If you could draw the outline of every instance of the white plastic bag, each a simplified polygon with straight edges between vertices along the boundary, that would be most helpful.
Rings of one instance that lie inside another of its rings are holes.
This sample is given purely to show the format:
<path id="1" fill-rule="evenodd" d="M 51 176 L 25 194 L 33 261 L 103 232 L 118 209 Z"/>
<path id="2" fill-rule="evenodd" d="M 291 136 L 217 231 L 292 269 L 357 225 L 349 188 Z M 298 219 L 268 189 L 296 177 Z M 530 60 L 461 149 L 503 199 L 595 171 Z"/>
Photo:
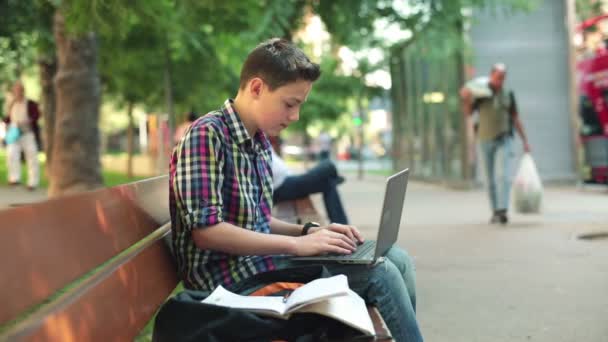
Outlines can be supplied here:
<path id="1" fill-rule="evenodd" d="M 525 153 L 521 159 L 518 171 L 513 184 L 513 192 L 514 206 L 517 212 L 522 213 L 538 213 L 540 210 L 542 200 L 543 188 L 538 172 L 533 159 L 529 153 Z"/>
<path id="2" fill-rule="evenodd" d="M 465 86 L 468 88 L 472 95 L 474 100 L 484 98 L 488 98 L 492 96 L 492 91 L 489 85 L 489 81 L 488 77 L 478 77 L 468 81 Z"/>

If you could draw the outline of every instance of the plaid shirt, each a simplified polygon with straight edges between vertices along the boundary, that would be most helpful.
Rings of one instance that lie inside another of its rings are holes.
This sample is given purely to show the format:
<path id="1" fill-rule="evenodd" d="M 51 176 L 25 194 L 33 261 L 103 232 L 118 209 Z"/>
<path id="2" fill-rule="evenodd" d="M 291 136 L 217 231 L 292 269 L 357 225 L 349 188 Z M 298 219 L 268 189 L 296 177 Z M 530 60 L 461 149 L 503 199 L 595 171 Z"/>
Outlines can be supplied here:
<path id="1" fill-rule="evenodd" d="M 191 235 L 193 230 L 205 228 L 221 222 L 227 222 L 242 228 L 263 233 L 270 233 L 270 222 L 272 203 L 272 185 L 270 145 L 266 136 L 258 131 L 252 140 L 234 108 L 232 100 L 227 100 L 220 110 L 211 112 L 195 121 L 174 150 L 170 164 L 170 186 L 169 190 L 174 252 L 176 256 L 178 271 L 186 288 L 201 290 L 212 290 L 219 284 L 227 286 L 261 272 L 275 269 L 271 256 L 238 256 L 216 251 L 197 249 Z"/>

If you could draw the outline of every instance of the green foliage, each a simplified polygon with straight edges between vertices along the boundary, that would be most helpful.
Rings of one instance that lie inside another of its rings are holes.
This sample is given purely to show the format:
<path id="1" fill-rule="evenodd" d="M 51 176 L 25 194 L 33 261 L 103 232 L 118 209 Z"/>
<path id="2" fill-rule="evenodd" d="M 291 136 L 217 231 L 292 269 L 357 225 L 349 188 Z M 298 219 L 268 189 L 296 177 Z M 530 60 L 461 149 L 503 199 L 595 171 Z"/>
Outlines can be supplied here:
<path id="1" fill-rule="evenodd" d="M 576 0 L 575 5 L 578 18 L 582 21 L 604 14 L 602 7 L 603 4 L 602 1 L 594 0 Z"/>
<path id="2" fill-rule="evenodd" d="M 283 2 L 250 0 L 233 3 L 218 1 L 180 1 L 156 0 L 143 3 L 125 3 L 118 1 L 104 3 L 72 1 L 73 8 L 69 10 L 70 22 L 74 30 L 83 30 L 92 25 L 101 33 L 101 59 L 100 66 L 105 92 L 120 103 L 143 104 L 149 111 L 164 112 L 165 98 L 164 72 L 167 68 L 171 71 L 173 93 L 176 113 L 182 113 L 193 109 L 201 113 L 218 107 L 225 98 L 234 95 L 237 89 L 240 66 L 245 56 L 260 40 L 273 36 L 289 36 L 299 22 L 303 9 L 303 1 L 287 1 Z M 111 13 L 120 12 L 119 16 L 111 17 L 101 14 L 108 7 Z M 85 13 L 92 13 L 90 23 Z M 112 30 L 116 25 L 120 26 L 120 30 Z"/>
<path id="3" fill-rule="evenodd" d="M 316 81 L 310 94 L 306 102 L 301 108 L 299 120 L 290 126 L 290 131 L 304 131 L 311 123 L 321 121 L 329 122 L 334 121 L 342 114 L 346 112 L 347 108 L 348 99 L 353 95 L 354 87 L 359 82 L 356 78 L 349 76 L 343 76 L 335 73 L 337 66 L 337 61 L 330 58 L 326 58 L 321 61 L 322 76 Z"/>
<path id="4" fill-rule="evenodd" d="M 398 24 L 404 29 L 411 29 L 420 18 L 421 14 L 420 10 L 416 10 L 406 16 L 402 14 L 394 7 L 395 2 L 391 0 L 337 0 L 333 1 L 318 1 L 313 4 L 315 12 L 319 14 L 336 43 L 346 45 L 355 50 L 372 45 L 382 44 L 381 40 L 374 39 L 373 33 L 375 25 L 379 19 Z M 411 8 L 417 9 L 419 7 L 418 2 L 413 0 L 408 2 Z"/>
<path id="5" fill-rule="evenodd" d="M 172 88 L 176 114 L 192 110 L 203 112 L 216 108 L 224 99 L 236 94 L 241 63 L 251 48 L 261 41 L 273 36 L 291 38 L 309 13 L 319 14 L 331 35 L 332 51 L 345 44 L 355 51 L 372 47 L 388 48 L 386 42 L 373 34 L 378 21 L 397 25 L 402 29 L 415 33 L 428 29 L 428 39 L 445 39 L 450 36 L 448 49 L 463 49 L 462 41 L 457 34 L 445 27 L 455 27 L 461 18 L 460 6 L 481 7 L 512 10 L 530 7 L 536 1 L 512 0 L 507 2 L 496 0 L 410 0 L 407 7 L 392 0 L 340 0 L 324 1 L 302 0 L 246 0 L 238 1 L 206 0 L 91 1 L 87 0 L 38 0 L 28 1 L 8 0 L 0 3 L 0 12 L 16 14 L 0 17 L 0 77 L 5 79 L 17 73 L 21 65 L 31 65 L 42 51 L 52 50 L 52 15 L 56 5 L 66 15 L 68 29 L 73 32 L 97 31 L 100 42 L 100 59 L 99 66 L 105 98 L 123 105 L 130 103 L 141 105 L 149 112 L 165 112 L 165 70 L 169 70 L 172 76 Z M 337 58 L 333 52 L 322 59 L 323 76 L 316 84 L 308 102 L 302 111 L 301 120 L 293 129 L 301 130 L 317 120 L 333 121 L 348 110 L 346 103 L 355 96 L 372 97 L 375 90 L 364 85 L 362 81 L 365 75 L 380 68 L 386 68 L 386 60 L 372 66 L 365 59 L 358 61 L 360 66 L 353 76 L 339 75 Z"/>
<path id="6" fill-rule="evenodd" d="M 101 172 L 104 180 L 104 186 L 113 186 L 127 183 L 146 178 L 147 177 L 137 176 L 130 178 L 123 172 L 105 170 Z M 6 159 L 6 153 L 3 149 L 0 153 L 0 186 L 8 186 L 7 175 L 8 173 Z M 48 187 L 48 177 L 46 173 L 46 164 L 44 159 L 40 158 L 40 188 L 44 189 Z M 27 168 L 23 164 L 21 177 L 22 183 L 27 179 Z"/>
<path id="7" fill-rule="evenodd" d="M 21 72 L 35 62 L 38 55 L 45 55 L 54 50 L 52 31 L 52 17 L 54 9 L 49 2 L 42 0 L 27 1 L 13 0 L 0 1 L 0 46 L 0 83 L 11 82 L 20 76 Z"/>

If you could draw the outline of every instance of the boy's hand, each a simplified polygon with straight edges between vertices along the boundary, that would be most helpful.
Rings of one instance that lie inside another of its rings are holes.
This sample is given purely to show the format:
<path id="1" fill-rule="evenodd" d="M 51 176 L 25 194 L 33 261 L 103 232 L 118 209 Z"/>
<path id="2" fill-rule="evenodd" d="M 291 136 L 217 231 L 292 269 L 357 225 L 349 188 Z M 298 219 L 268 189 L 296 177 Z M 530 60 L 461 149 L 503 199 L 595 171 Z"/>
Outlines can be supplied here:
<path id="1" fill-rule="evenodd" d="M 337 224 L 332 224 L 322 227 L 315 227 L 310 229 L 308 234 L 297 238 L 297 241 L 295 254 L 299 256 L 312 256 L 327 253 L 332 253 L 349 254 L 356 250 L 357 244 L 363 243 L 363 238 L 357 229 L 353 226 Z"/>
<path id="2" fill-rule="evenodd" d="M 332 223 L 332 224 L 325 226 L 311 228 L 309 231 L 309 234 L 317 231 L 323 229 L 331 230 L 332 231 L 343 234 L 347 236 L 355 243 L 355 248 L 357 244 L 362 244 L 364 241 L 364 239 L 358 230 L 355 226 Z"/>

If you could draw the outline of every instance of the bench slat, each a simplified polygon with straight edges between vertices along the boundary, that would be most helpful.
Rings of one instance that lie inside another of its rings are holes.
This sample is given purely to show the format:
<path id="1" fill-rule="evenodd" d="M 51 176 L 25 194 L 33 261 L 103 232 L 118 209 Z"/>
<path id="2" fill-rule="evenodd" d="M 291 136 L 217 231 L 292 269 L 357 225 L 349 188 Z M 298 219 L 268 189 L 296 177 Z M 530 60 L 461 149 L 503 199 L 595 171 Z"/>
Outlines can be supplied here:
<path id="1" fill-rule="evenodd" d="M 311 221 L 322 223 L 323 220 L 316 209 L 310 197 L 305 197 L 294 200 L 279 202 L 273 207 L 273 216 L 284 221 L 294 223 L 302 224 L 306 222 Z"/>
<path id="2" fill-rule="evenodd" d="M 168 257 L 168 251 L 162 240 L 158 242 L 119 268 L 108 277 L 73 303 L 64 309 L 51 315 L 44 321 L 42 326 L 26 339 L 28 341 L 132 341 L 170 294 L 177 284 L 177 278 L 174 265 Z"/>
<path id="3" fill-rule="evenodd" d="M 272 215 L 276 218 L 288 222 L 295 222 L 297 218 L 297 214 L 295 206 L 293 206 L 291 202 L 287 201 L 288 202 L 280 202 L 275 205 L 272 211 Z"/>
<path id="4" fill-rule="evenodd" d="M 316 209 L 310 197 L 306 197 L 295 200 L 295 203 L 297 215 L 300 220 L 300 223 L 303 223 L 311 221 L 321 223 L 324 221 L 319 213 Z"/>
<path id="5" fill-rule="evenodd" d="M 132 245 L 153 231 L 168 220 L 168 194 L 167 177 L 160 177 L 149 180 L 70 196 L 60 197 L 39 203 L 0 211 L 0 268 L 3 272 L 0 282 L 2 308 L 0 310 L 0 324 L 12 320 L 29 307 L 39 304 L 49 296 Z"/>

